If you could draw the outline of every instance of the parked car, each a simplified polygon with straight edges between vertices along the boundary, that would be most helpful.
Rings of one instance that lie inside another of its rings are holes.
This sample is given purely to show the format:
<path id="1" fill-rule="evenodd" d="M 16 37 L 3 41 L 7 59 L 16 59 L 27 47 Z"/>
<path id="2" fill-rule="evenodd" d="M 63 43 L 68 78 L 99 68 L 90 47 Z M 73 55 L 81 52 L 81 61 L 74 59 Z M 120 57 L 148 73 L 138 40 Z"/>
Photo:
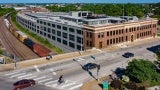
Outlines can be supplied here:
<path id="1" fill-rule="evenodd" d="M 83 68 L 83 69 L 88 71 L 89 69 L 93 69 L 97 67 L 97 64 L 93 63 L 88 63 L 84 65 Z"/>
<path id="2" fill-rule="evenodd" d="M 35 81 L 31 79 L 25 79 L 18 81 L 13 84 L 14 88 L 13 90 L 19 90 L 30 86 L 35 85 Z"/>
<path id="3" fill-rule="evenodd" d="M 127 52 L 122 55 L 122 56 L 126 58 L 134 57 L 134 54 L 129 52 Z"/>

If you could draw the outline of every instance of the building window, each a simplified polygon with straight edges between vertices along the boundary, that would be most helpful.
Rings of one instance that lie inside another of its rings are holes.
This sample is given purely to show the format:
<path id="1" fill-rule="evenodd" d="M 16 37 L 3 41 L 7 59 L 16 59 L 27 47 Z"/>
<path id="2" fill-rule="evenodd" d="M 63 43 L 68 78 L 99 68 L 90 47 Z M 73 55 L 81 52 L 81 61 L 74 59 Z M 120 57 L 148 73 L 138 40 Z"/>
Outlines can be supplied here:
<path id="1" fill-rule="evenodd" d="M 112 39 L 110 39 L 110 44 L 112 44 Z"/>
<path id="2" fill-rule="evenodd" d="M 52 27 L 55 27 L 55 24 L 52 24 Z"/>
<path id="3" fill-rule="evenodd" d="M 107 45 L 109 45 L 109 40 L 107 40 Z"/>
<path id="4" fill-rule="evenodd" d="M 60 44 L 61 42 L 61 38 L 57 38 L 57 40 Z"/>
<path id="5" fill-rule="evenodd" d="M 68 44 L 66 40 L 63 40 L 63 44 L 68 45 Z"/>
<path id="6" fill-rule="evenodd" d="M 51 26 L 50 22 L 49 24 L 48 22 L 48 26 Z"/>
<path id="7" fill-rule="evenodd" d="M 79 45 L 77 45 L 77 49 L 80 50 L 81 50 L 81 46 Z"/>
<path id="8" fill-rule="evenodd" d="M 40 21 L 40 25 L 41 24 L 44 22 Z"/>
<path id="9" fill-rule="evenodd" d="M 46 33 L 44 31 L 44 36 L 46 36 Z"/>
<path id="10" fill-rule="evenodd" d="M 90 33 L 90 38 L 92 38 L 92 33 Z"/>
<path id="11" fill-rule="evenodd" d="M 88 31 L 86 37 L 89 37 L 89 33 Z"/>
<path id="12" fill-rule="evenodd" d="M 115 38 L 113 38 L 113 44 L 115 44 Z"/>
<path id="13" fill-rule="evenodd" d="M 55 40 L 55 36 L 52 36 L 52 40 Z"/>
<path id="14" fill-rule="evenodd" d="M 50 28 L 47 29 L 48 33 L 52 32 L 51 31 Z"/>
<path id="15" fill-rule="evenodd" d="M 109 32 L 107 32 L 107 36 L 109 36 Z"/>
<path id="16" fill-rule="evenodd" d="M 67 31 L 67 27 L 63 26 L 63 30 Z"/>
<path id="17" fill-rule="evenodd" d="M 116 36 L 118 34 L 118 30 L 116 30 Z"/>
<path id="18" fill-rule="evenodd" d="M 86 45 L 89 46 L 89 42 L 88 39 Z"/>
<path id="19" fill-rule="evenodd" d="M 121 34 L 121 30 L 119 30 L 119 34 Z"/>
<path id="20" fill-rule="evenodd" d="M 58 27 L 56 28 L 61 29 L 61 26 L 59 25 L 56 26 Z"/>
<path id="21" fill-rule="evenodd" d="M 90 41 L 90 47 L 92 47 L 92 41 Z"/>
<path id="22" fill-rule="evenodd" d="M 40 30 L 40 34 L 43 35 L 43 32 L 41 31 Z"/>
<path id="23" fill-rule="evenodd" d="M 67 33 L 63 32 L 63 38 L 67 38 L 65 39 L 69 38 L 67 37 Z"/>
<path id="24" fill-rule="evenodd" d="M 74 41 L 75 41 L 75 39 L 74 35 L 69 34 L 69 40 Z"/>
<path id="25" fill-rule="evenodd" d="M 120 43 L 118 41 L 118 38 L 116 38 L 116 43 Z"/>
<path id="26" fill-rule="evenodd" d="M 52 30 L 52 34 L 55 34 L 55 30 L 53 28 Z"/>
<path id="27" fill-rule="evenodd" d="M 46 31 L 46 27 L 44 27 L 44 31 Z"/>
<path id="28" fill-rule="evenodd" d="M 83 42 L 82 38 L 77 36 L 77 41 L 78 43 L 82 43 Z"/>
<path id="29" fill-rule="evenodd" d="M 69 28 L 70 33 L 71 32 L 75 32 L 73 28 Z"/>
<path id="30" fill-rule="evenodd" d="M 113 31 L 113 35 L 115 35 L 115 31 Z"/>
<path id="31" fill-rule="evenodd" d="M 57 35 L 60 36 L 61 36 L 61 32 L 59 31 L 57 31 Z"/>
<path id="32" fill-rule="evenodd" d="M 51 36 L 52 35 L 48 34 L 48 38 L 51 38 Z"/>
<path id="33" fill-rule="evenodd" d="M 110 31 L 110 36 L 112 36 L 112 31 Z"/>
<path id="34" fill-rule="evenodd" d="M 82 30 L 77 30 L 77 34 L 83 35 L 82 34 Z"/>
<path id="35" fill-rule="evenodd" d="M 71 42 L 69 42 L 69 46 L 73 48 L 75 48 L 75 44 Z"/>
<path id="36" fill-rule="evenodd" d="M 100 32 L 98 35 L 98 38 L 100 38 Z"/>
<path id="37" fill-rule="evenodd" d="M 128 33 L 128 29 L 126 29 L 126 33 Z"/>
<path id="38" fill-rule="evenodd" d="M 126 36 L 126 41 L 128 41 L 128 36 Z"/>
<path id="39" fill-rule="evenodd" d="M 121 39 L 123 43 L 123 38 L 124 37 L 121 37 L 122 39 Z"/>
<path id="40" fill-rule="evenodd" d="M 44 22 L 44 25 L 46 25 L 46 22 Z"/>

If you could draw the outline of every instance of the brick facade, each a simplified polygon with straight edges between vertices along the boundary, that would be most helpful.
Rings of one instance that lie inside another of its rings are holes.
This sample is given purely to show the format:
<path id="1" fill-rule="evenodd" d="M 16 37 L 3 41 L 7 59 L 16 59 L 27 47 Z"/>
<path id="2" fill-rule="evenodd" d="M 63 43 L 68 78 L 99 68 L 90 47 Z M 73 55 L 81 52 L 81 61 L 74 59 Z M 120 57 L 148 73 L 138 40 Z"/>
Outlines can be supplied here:
<path id="1" fill-rule="evenodd" d="M 93 47 L 100 48 L 104 48 L 108 46 L 117 44 L 125 42 L 133 42 L 138 39 L 143 39 L 149 37 L 155 37 L 157 34 L 157 20 L 151 19 L 153 20 L 140 20 L 136 22 L 127 22 L 119 24 L 115 24 L 99 26 L 92 26 L 84 25 L 84 49 L 88 49 Z"/>

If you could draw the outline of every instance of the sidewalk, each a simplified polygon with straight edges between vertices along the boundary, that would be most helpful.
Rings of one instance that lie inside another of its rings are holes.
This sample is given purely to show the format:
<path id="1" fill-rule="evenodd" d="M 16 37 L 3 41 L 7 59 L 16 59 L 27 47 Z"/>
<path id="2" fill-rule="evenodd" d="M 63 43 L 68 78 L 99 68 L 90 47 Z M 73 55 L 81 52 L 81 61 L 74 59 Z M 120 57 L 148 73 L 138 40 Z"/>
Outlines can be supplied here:
<path id="1" fill-rule="evenodd" d="M 95 54 L 101 52 L 97 49 L 91 49 L 91 50 L 76 52 L 68 53 L 56 55 L 51 58 L 53 59 L 48 60 L 47 61 L 45 57 L 41 58 L 40 58 L 29 60 L 18 62 L 16 63 L 17 69 L 20 69 L 33 66 L 36 65 L 47 64 L 48 62 L 48 64 L 53 62 L 56 61 L 63 60 L 67 59 L 65 60 L 72 58 L 74 58 L 87 55 Z M 1 64 L 0 67 L 0 72 L 14 70 L 15 63 L 10 63 L 12 64 Z"/>

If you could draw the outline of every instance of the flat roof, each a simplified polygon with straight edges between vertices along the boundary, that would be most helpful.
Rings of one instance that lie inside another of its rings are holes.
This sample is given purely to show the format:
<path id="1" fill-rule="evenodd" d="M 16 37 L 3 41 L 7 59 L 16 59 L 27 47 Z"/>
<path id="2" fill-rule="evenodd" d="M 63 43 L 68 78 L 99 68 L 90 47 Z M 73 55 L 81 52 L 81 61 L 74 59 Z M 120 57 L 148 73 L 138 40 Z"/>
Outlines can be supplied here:
<path id="1" fill-rule="evenodd" d="M 38 19 L 43 20 L 57 23 L 69 25 L 71 26 L 82 27 L 82 25 L 80 25 L 75 22 L 70 21 L 62 19 L 59 18 L 61 17 L 50 17 L 48 18 L 40 18 Z"/>

